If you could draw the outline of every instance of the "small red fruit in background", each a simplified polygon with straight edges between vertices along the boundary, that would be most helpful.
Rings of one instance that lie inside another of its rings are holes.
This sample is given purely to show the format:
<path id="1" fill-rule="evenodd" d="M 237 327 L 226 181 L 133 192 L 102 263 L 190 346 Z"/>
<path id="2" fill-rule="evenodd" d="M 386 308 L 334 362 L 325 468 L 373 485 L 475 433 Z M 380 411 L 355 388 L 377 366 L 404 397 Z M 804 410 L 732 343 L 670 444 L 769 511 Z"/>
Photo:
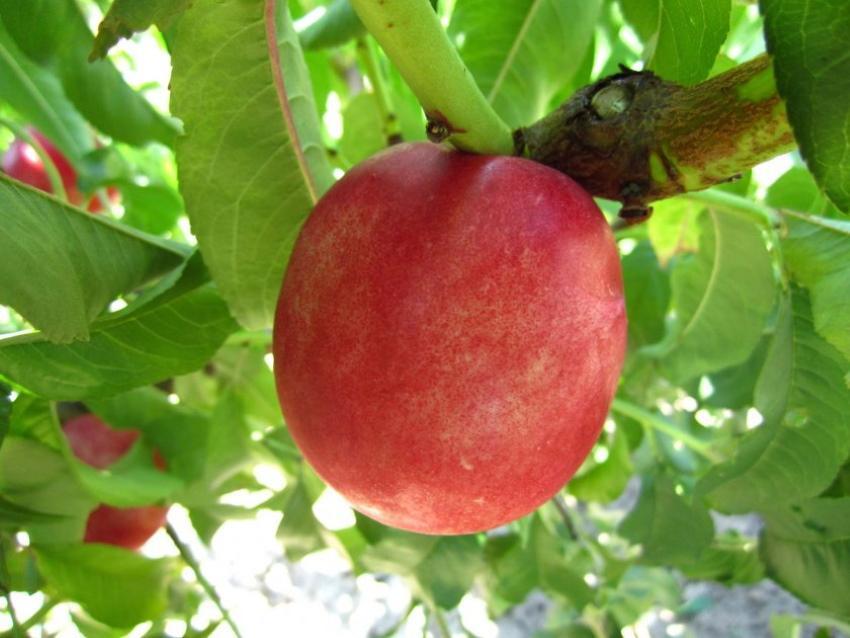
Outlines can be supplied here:
<path id="1" fill-rule="evenodd" d="M 2 170 L 11 177 L 48 193 L 53 192 L 47 172 L 40 157 L 34 148 L 23 139 L 16 138 L 2 157 Z M 86 203 L 86 198 L 77 187 L 77 173 L 68 160 L 52 142 L 36 129 L 30 127 L 26 130 L 38 141 L 52 160 L 59 174 L 69 202 L 77 207 Z M 93 197 L 88 201 L 87 210 L 93 213 L 97 213 L 104 209 L 99 197 Z M 118 201 L 118 191 L 113 187 L 108 187 L 108 194 L 111 201 Z"/>
<path id="2" fill-rule="evenodd" d="M 493 528 L 526 515 L 555 494 L 575 473 L 598 437 L 616 389 L 626 346 L 626 320 L 619 255 L 609 225 L 590 196 L 566 175 L 522 158 L 469 155 L 428 144 L 407 144 L 387 150 L 349 171 L 317 204 L 297 240 L 282 287 L 275 321 L 274 348 L 276 381 L 283 414 L 295 440 L 316 471 L 360 511 L 386 524 L 428 534 L 462 534 Z"/>
<path id="3" fill-rule="evenodd" d="M 84 542 L 112 544 L 135 550 L 139 548 L 159 529 L 164 525 L 168 508 L 161 506 L 152 506 L 129 508 L 117 508 L 101 504 L 89 515 L 84 538 Z M 116 462 L 127 453 L 139 437 L 138 430 L 113 429 L 93 414 L 85 414 L 69 420 L 63 425 L 63 430 L 76 457 L 93 468 L 104 469 Z M 158 453 L 154 452 L 154 465 L 160 469 L 165 469 L 165 462 Z"/>

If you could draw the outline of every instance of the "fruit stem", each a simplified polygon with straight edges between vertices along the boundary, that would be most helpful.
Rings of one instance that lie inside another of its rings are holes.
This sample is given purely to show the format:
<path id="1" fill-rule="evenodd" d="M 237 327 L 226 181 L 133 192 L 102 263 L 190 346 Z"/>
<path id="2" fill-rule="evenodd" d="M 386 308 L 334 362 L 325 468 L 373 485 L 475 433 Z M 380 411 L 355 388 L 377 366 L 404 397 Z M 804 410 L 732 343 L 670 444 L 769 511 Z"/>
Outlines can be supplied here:
<path id="1" fill-rule="evenodd" d="M 67 194 L 60 174 L 53 160 L 38 140 L 23 127 L 12 121 L 4 117 L 0 117 L 0 125 L 4 126 L 12 131 L 15 136 L 23 140 L 33 148 L 41 161 L 51 186 L 53 194 L 64 202 L 68 202 Z"/>
<path id="2" fill-rule="evenodd" d="M 593 195 L 623 202 L 625 211 L 645 209 L 648 203 L 686 192 L 701 190 L 732 179 L 757 164 L 794 148 L 795 143 L 783 103 L 777 91 L 771 62 L 766 54 L 689 88 L 666 81 L 650 72 L 623 71 L 584 87 L 556 110 L 534 124 L 515 133 L 518 153 L 568 174 Z"/>
<path id="3" fill-rule="evenodd" d="M 165 530 L 180 554 L 182 559 L 193 572 L 205 592 L 210 599 L 218 608 L 224 620 L 231 628 L 236 638 L 242 638 L 242 635 L 212 584 L 203 574 L 199 563 L 189 548 L 183 541 L 171 523 L 167 521 Z"/>
<path id="4" fill-rule="evenodd" d="M 406 0 L 402 2 L 382 0 L 351 0 L 352 5 L 361 20 L 395 65 L 422 105 L 429 120 L 429 136 L 433 139 L 446 139 L 455 146 L 463 150 L 485 154 L 513 154 L 514 145 L 510 128 L 497 114 L 479 88 L 445 32 L 436 13 L 428 0 Z"/>
<path id="5" fill-rule="evenodd" d="M 441 638 L 451 638 L 451 632 L 448 626 L 445 618 L 440 609 L 439 609 L 436 604 L 431 607 L 432 615 L 436 622 Z"/>
<path id="6" fill-rule="evenodd" d="M 718 463 L 724 459 L 712 451 L 708 443 L 678 428 L 675 424 L 660 416 L 622 399 L 615 398 L 611 406 L 612 411 L 632 418 L 638 421 L 644 426 L 670 436 L 695 452 L 712 462 Z"/>
<path id="7" fill-rule="evenodd" d="M 371 86 L 381 120 L 387 146 L 396 144 L 402 141 L 401 131 L 397 115 L 394 110 L 384 77 L 379 65 L 377 57 L 370 39 L 365 36 L 357 39 L 357 49 L 360 61 Z"/>

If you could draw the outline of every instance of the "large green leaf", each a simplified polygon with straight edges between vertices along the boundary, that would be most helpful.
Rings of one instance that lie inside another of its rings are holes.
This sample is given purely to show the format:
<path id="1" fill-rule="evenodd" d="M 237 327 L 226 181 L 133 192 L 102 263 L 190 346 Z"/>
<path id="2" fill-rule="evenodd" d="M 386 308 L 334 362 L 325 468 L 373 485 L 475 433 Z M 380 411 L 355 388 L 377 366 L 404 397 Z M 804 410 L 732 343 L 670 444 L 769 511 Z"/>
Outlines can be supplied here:
<path id="1" fill-rule="evenodd" d="M 644 55 L 648 67 L 665 79 L 688 85 L 696 84 L 708 77 L 729 29 L 731 5 L 731 0 L 619 0 L 625 15 L 646 44 Z"/>
<path id="2" fill-rule="evenodd" d="M 597 449 L 600 444 L 605 443 L 608 454 L 604 461 L 595 464 L 585 471 L 581 472 L 568 483 L 568 490 L 578 498 L 585 501 L 589 500 L 606 503 L 612 501 L 621 495 L 634 471 L 629 452 L 628 440 L 625 430 L 619 426 L 612 435 L 605 434 L 597 444 Z"/>
<path id="3" fill-rule="evenodd" d="M 121 74 L 109 60 L 102 60 L 89 63 L 87 58 L 95 41 L 75 0 L 0 0 L 0 13 L 10 34 L 29 57 L 43 65 L 50 66 L 61 80 L 66 96 L 86 118 L 100 130 L 114 139 L 136 145 L 156 141 L 171 145 L 179 128 L 172 120 L 158 113 L 144 97 L 126 84 Z"/>
<path id="4" fill-rule="evenodd" d="M 760 0 L 760 7 L 765 19 L 765 32 L 768 48 L 773 58 L 777 86 L 787 105 L 788 115 L 802 154 L 818 182 L 839 208 L 846 212 L 850 211 L 850 91 L 850 57 L 846 44 L 846 35 L 850 30 L 850 4 L 844 0 Z"/>
<path id="5" fill-rule="evenodd" d="M 93 145 L 85 122 L 65 96 L 60 82 L 53 74 L 34 63 L 22 52 L 6 30 L 0 18 L 0 100 L 5 101 L 17 111 L 20 116 L 47 136 L 74 163 Z"/>
<path id="6" fill-rule="evenodd" d="M 42 331 L 44 339 L 60 342 L 88 338 L 90 322 L 120 293 L 131 291 L 144 282 L 177 266 L 183 259 L 179 246 L 154 238 L 101 217 L 85 213 L 41 192 L 0 175 L 0 223 L 3 227 L 0 239 L 0 303 L 12 306 L 34 326 Z"/>
<path id="7" fill-rule="evenodd" d="M 112 395 L 194 370 L 204 364 L 236 327 L 216 289 L 206 282 L 206 275 L 198 259 L 193 259 L 178 282 L 164 281 L 159 289 L 141 297 L 125 309 L 97 320 L 92 326 L 90 341 L 67 344 L 52 344 L 40 333 L 27 333 L 0 338 L 0 374 L 36 394 L 58 400 L 74 400 Z"/>
<path id="8" fill-rule="evenodd" d="M 755 509 L 769 510 L 816 495 L 830 485 L 850 451 L 850 393 L 844 379 L 850 364 L 830 345 L 815 333 L 808 297 L 803 289 L 797 289 L 789 302 L 783 302 L 773 342 L 756 389 L 756 404 L 766 422 L 740 440 L 735 458 L 711 469 L 700 482 L 699 490 L 707 494 L 716 506 L 728 511 L 743 512 Z"/>
<path id="9" fill-rule="evenodd" d="M 832 217 L 838 217 L 842 215 L 819 188 L 811 172 L 802 166 L 793 166 L 771 185 L 766 194 L 765 203 L 774 208 L 795 211 L 802 213 Z"/>
<path id="10" fill-rule="evenodd" d="M 642 559 L 651 564 L 674 565 L 686 565 L 695 563 L 710 544 L 713 536 L 713 523 L 706 508 L 696 503 L 689 503 L 675 491 L 673 482 L 668 476 L 644 477 L 640 498 L 637 503 L 621 524 L 619 532 L 631 541 L 642 545 Z"/>
<path id="11" fill-rule="evenodd" d="M 776 285 L 771 259 L 759 228 L 745 219 L 709 210 L 700 218 L 700 247 L 697 255 L 681 257 L 676 263 L 672 275 L 672 307 L 675 313 L 675 321 L 661 343 L 644 349 L 647 354 L 664 358 L 664 365 L 672 379 L 682 381 L 744 362 L 759 342 L 774 304 Z"/>
<path id="12" fill-rule="evenodd" d="M 788 232 L 783 239 L 782 246 L 787 265 L 794 278 L 809 289 L 812 302 L 812 310 L 816 331 L 850 360 L 850 222 L 819 217 L 798 215 L 789 212 L 784 215 Z"/>
<path id="13" fill-rule="evenodd" d="M 259 328 L 270 326 L 287 260 L 299 228 L 321 190 L 322 177 L 310 174 L 308 161 L 295 134 L 297 121 L 293 121 L 296 111 L 289 108 L 287 98 L 275 84 L 277 43 L 266 41 L 267 30 L 274 34 L 274 26 L 264 23 L 264 1 L 224 2 L 197 0 L 179 23 L 173 45 L 172 101 L 174 112 L 184 120 L 186 135 L 178 141 L 177 156 L 181 188 L 191 222 L 209 269 L 237 319 L 246 327 Z M 311 89 L 297 85 L 285 76 L 287 95 L 300 95 L 305 105 Z"/>
<path id="14" fill-rule="evenodd" d="M 37 546 L 36 551 L 39 566 L 47 581 L 63 597 L 79 603 L 93 618 L 110 625 L 120 627 L 130 627 L 144 621 L 156 619 L 166 610 L 168 589 L 165 582 L 175 568 L 170 559 L 149 559 L 137 553 L 122 548 L 100 544 L 75 544 L 69 545 Z"/>
<path id="15" fill-rule="evenodd" d="M 845 615 L 850 615 L 850 599 L 848 595 L 848 575 L 850 571 L 850 497 L 832 499 L 822 498 L 803 502 L 793 509 L 771 514 L 761 538 L 761 552 L 767 565 L 769 574 L 782 585 L 805 601 L 817 607 Z"/>
<path id="16" fill-rule="evenodd" d="M 180 16 L 190 4 L 192 0 L 114 0 L 99 26 L 90 56 L 91 59 L 104 58 L 111 47 L 115 45 L 120 39 L 129 37 L 135 32 L 143 31 L 155 24 L 161 29 L 167 29 L 176 18 Z"/>
<path id="17" fill-rule="evenodd" d="M 512 127 L 527 125 L 546 114 L 552 98 L 566 87 L 580 67 L 592 40 L 594 25 L 599 15 L 601 4 L 600 0 L 517 0 L 499 5 L 497 11 L 490 0 L 457 0 L 447 30 L 482 91 L 502 118 Z"/>

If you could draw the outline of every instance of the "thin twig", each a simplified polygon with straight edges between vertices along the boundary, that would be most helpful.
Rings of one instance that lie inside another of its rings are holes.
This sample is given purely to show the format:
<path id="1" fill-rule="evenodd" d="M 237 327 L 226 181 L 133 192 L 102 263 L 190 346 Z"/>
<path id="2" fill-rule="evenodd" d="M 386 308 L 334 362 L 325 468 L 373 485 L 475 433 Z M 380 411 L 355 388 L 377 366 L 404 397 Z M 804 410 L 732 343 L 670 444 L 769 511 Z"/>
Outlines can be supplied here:
<path id="1" fill-rule="evenodd" d="M 178 550 L 185 563 L 191 568 L 200 584 L 210 599 L 218 608 L 223 618 L 231 627 L 234 633 L 237 638 L 242 638 L 240 631 L 213 586 L 202 573 L 199 563 L 185 543 L 180 538 L 177 532 L 171 523 L 166 523 L 166 529 L 167 533 Z"/>
<path id="2" fill-rule="evenodd" d="M 564 523 L 570 537 L 575 541 L 579 540 L 579 536 L 567 504 L 565 499 L 561 494 L 557 494 L 551 501 L 559 513 Z"/>
<path id="3" fill-rule="evenodd" d="M 361 63 L 369 80 L 381 120 L 387 146 L 403 142 L 398 117 L 394 111 L 390 95 L 382 72 L 379 66 L 377 56 L 371 43 L 367 37 L 362 37 L 357 40 L 357 49 Z"/>
<path id="4" fill-rule="evenodd" d="M 664 433 L 673 438 L 703 457 L 715 463 L 722 461 L 722 457 L 710 450 L 708 443 L 684 431 L 671 422 L 659 415 L 651 412 L 622 399 L 614 399 L 611 407 L 612 411 L 634 418 L 645 426 Z"/>
<path id="5" fill-rule="evenodd" d="M 451 638 L 451 633 L 448 626 L 445 618 L 439 608 L 436 605 L 432 605 L 432 614 L 436 622 L 439 631 L 442 638 Z"/>

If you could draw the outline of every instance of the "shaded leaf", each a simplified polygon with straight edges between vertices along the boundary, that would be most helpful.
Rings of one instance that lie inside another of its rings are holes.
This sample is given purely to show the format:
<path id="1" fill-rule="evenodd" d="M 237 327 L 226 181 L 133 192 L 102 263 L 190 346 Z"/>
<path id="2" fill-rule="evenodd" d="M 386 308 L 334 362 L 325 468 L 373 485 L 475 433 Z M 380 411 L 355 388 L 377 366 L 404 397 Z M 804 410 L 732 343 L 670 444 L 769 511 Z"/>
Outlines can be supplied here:
<path id="1" fill-rule="evenodd" d="M 651 244 L 647 242 L 640 242 L 632 251 L 622 259 L 622 264 L 628 321 L 628 340 L 630 348 L 635 348 L 661 340 L 664 334 L 664 321 L 670 297 L 670 285 L 668 275 L 660 266 Z"/>
<path id="2" fill-rule="evenodd" d="M 606 503 L 612 501 L 622 494 L 634 470 L 630 457 L 628 439 L 624 429 L 617 427 L 613 435 L 606 438 L 608 457 L 602 462 L 594 465 L 588 470 L 573 478 L 568 484 L 568 491 L 581 500 Z"/>
<path id="3" fill-rule="evenodd" d="M 500 116 L 512 127 L 527 125 L 546 114 L 552 98 L 567 86 L 580 67 L 591 44 L 594 25 L 600 13 L 600 0 L 574 0 L 567 2 L 552 0 L 517 0 L 499 5 L 499 11 L 494 11 L 492 2 L 485 0 L 456 0 L 447 32 L 482 91 Z"/>
<path id="4" fill-rule="evenodd" d="M 126 84 L 121 74 L 110 61 L 102 59 L 90 64 L 87 59 L 94 43 L 94 39 L 75 0 L 29 0 L 23 3 L 16 0 L 0 0 L 0 13 L 10 34 L 29 57 L 40 64 L 51 67 L 60 79 L 66 96 L 86 118 L 102 132 L 117 140 L 136 145 L 157 141 L 167 145 L 172 145 L 179 128 L 173 120 L 157 112 L 145 98 Z"/>
<path id="5" fill-rule="evenodd" d="M 109 625 L 119 627 L 130 627 L 144 621 L 158 618 L 166 610 L 166 580 L 173 568 L 171 559 L 149 559 L 135 552 L 109 545 L 97 544 L 75 544 L 71 545 L 37 546 L 36 551 L 39 567 L 52 587 L 63 597 L 77 602 L 94 618 Z"/>
<path id="6" fill-rule="evenodd" d="M 472 585 L 473 581 L 483 564 L 481 549 L 476 536 L 433 537 L 393 530 L 388 530 L 381 540 L 365 549 L 361 557 L 362 564 L 369 570 L 403 575 L 410 581 L 418 593 L 432 603 L 446 609 L 454 608 Z"/>
<path id="7" fill-rule="evenodd" d="M 64 342 L 89 337 L 89 325 L 118 294 L 131 291 L 143 283 L 176 267 L 184 259 L 179 246 L 138 232 L 99 216 L 90 215 L 41 192 L 0 175 L 0 219 L 4 232 L 0 234 L 0 303 L 13 307 L 34 326 L 43 331 L 43 339 Z"/>
<path id="8" fill-rule="evenodd" d="M 815 330 L 850 361 L 850 222 L 819 217 L 798 215 L 788 212 L 784 216 L 788 232 L 781 243 L 787 266 L 796 280 L 809 289 L 811 298 Z"/>
<path id="9" fill-rule="evenodd" d="M 819 188 L 811 172 L 801 166 L 793 166 L 771 185 L 766 194 L 765 203 L 774 208 L 787 209 L 803 213 L 828 216 L 840 216 L 840 213 Z"/>
<path id="10" fill-rule="evenodd" d="M 6 502 L 47 516 L 28 520 L 26 528 L 32 539 L 37 542 L 63 543 L 82 539 L 86 519 L 96 503 L 83 489 L 65 458 L 58 452 L 38 442 L 15 436 L 9 436 L 0 450 L 0 489 Z"/>
<path id="11" fill-rule="evenodd" d="M 746 220 L 710 210 L 700 218 L 700 247 L 698 255 L 681 257 L 672 272 L 672 307 L 675 319 L 662 343 L 643 349 L 648 355 L 661 358 L 672 379 L 682 381 L 746 361 L 760 340 L 776 298 L 776 283 L 770 256 L 759 228 Z"/>
<path id="12" fill-rule="evenodd" d="M 0 18 L 0 99 L 6 102 L 26 121 L 32 124 L 47 137 L 74 163 L 91 147 L 92 142 L 84 120 L 65 96 L 60 82 L 53 74 L 37 65 L 22 52 L 6 30 Z"/>
<path id="13" fill-rule="evenodd" d="M 803 600 L 817 607 L 844 615 L 850 614 L 850 599 L 847 595 L 847 578 L 850 573 L 850 498 L 830 499 L 821 498 L 803 502 L 792 509 L 771 513 L 767 518 L 767 525 L 761 537 L 761 551 L 771 577 Z"/>
<path id="14" fill-rule="evenodd" d="M 0 374 L 40 396 L 58 400 L 79 400 L 84 398 L 109 396 L 194 370 L 204 364 L 236 327 L 218 293 L 206 280 L 206 274 L 198 259 L 192 259 L 179 282 L 164 281 L 161 288 L 143 295 L 123 310 L 104 317 L 92 324 L 90 341 L 65 345 L 49 343 L 41 333 L 29 333 L 0 338 Z"/>
<path id="15" fill-rule="evenodd" d="M 708 495 L 714 505 L 727 511 L 744 512 L 755 509 L 768 510 L 816 495 L 830 485 L 850 451 L 850 393 L 843 377 L 850 366 L 836 350 L 814 332 L 808 298 L 803 289 L 796 289 L 791 299 L 783 303 L 772 345 L 756 389 L 756 406 L 764 416 L 764 425 L 747 433 L 739 442 L 735 458 L 712 468 L 700 481 L 697 490 Z"/>
<path id="16" fill-rule="evenodd" d="M 348 0 L 333 0 L 326 8 L 325 12 L 322 16 L 299 33 L 301 44 L 306 50 L 311 50 L 335 47 L 342 45 L 355 38 L 365 34 L 366 30 Z"/>
<path id="17" fill-rule="evenodd" d="M 313 515 L 312 506 L 319 495 L 314 488 L 310 490 L 303 471 L 297 482 L 291 489 L 287 489 L 288 495 L 283 510 L 283 518 L 278 529 L 277 536 L 283 543 L 287 558 L 293 561 L 299 560 L 308 554 L 324 548 L 326 546 L 323 538 L 320 525 Z"/>
<path id="18" fill-rule="evenodd" d="M 695 563 L 711 542 L 713 535 L 713 524 L 707 510 L 697 503 L 689 503 L 675 492 L 673 482 L 668 476 L 644 477 L 640 498 L 637 503 L 620 525 L 619 533 L 631 541 L 642 545 L 642 560 L 650 564 L 673 565 L 686 565 Z"/>
<path id="19" fill-rule="evenodd" d="M 318 177 L 305 173 L 308 163 L 280 110 L 285 97 L 276 93 L 274 68 L 270 55 L 276 54 L 275 42 L 267 43 L 263 0 L 228 3 L 197 0 L 177 26 L 173 47 L 172 103 L 175 114 L 183 119 L 187 134 L 178 141 L 177 154 L 181 190 L 192 225 L 209 269 L 238 321 L 249 328 L 270 326 L 286 263 L 300 225 L 320 191 Z M 310 96 L 309 86 L 296 86 L 286 77 L 288 94 Z"/>
<path id="20" fill-rule="evenodd" d="M 708 396 L 703 398 L 701 402 L 704 406 L 725 408 L 734 410 L 752 406 L 754 402 L 754 392 L 759 375 L 764 365 L 771 341 L 768 336 L 763 336 L 759 343 L 745 362 L 739 365 L 725 368 L 707 376 L 712 386 L 712 393 Z"/>
<path id="21" fill-rule="evenodd" d="M 760 0 L 760 7 L 765 20 L 765 33 L 768 49 L 773 59 L 777 87 L 787 106 L 788 117 L 804 158 L 817 181 L 836 205 L 845 212 L 850 211 L 850 138 L 847 133 L 850 128 L 850 57 L 846 45 L 846 33 L 850 32 L 850 5 L 844 0 Z"/>

